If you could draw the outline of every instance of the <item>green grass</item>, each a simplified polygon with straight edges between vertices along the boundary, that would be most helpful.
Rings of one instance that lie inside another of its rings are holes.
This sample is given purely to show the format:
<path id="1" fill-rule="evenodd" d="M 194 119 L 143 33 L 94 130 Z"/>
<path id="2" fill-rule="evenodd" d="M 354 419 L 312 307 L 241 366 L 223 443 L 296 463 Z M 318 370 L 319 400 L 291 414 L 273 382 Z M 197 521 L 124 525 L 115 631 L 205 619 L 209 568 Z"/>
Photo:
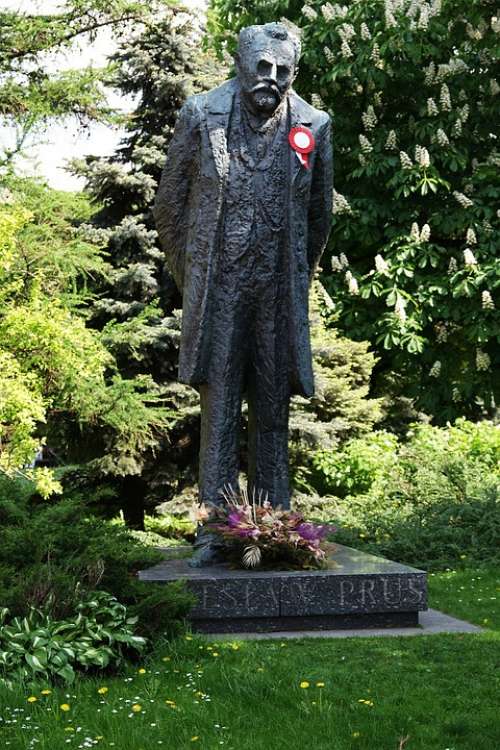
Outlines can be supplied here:
<path id="1" fill-rule="evenodd" d="M 119 750 L 185 749 L 190 748 L 240 750 L 447 750 L 498 750 L 500 746 L 500 721 L 496 699 L 500 693 L 500 575 L 492 568 L 436 574 L 430 577 L 430 605 L 481 624 L 488 620 L 485 633 L 388 638 L 370 638 L 214 642 L 187 636 L 164 646 L 146 662 L 114 678 L 81 678 L 70 689 L 40 685 L 35 688 L 0 689 L 0 747 L 6 750 L 82 748 L 94 746 Z M 40 694 L 43 687 L 52 689 L 50 696 Z M 71 707 L 65 713 L 59 706 L 65 702 Z M 109 688 L 105 695 L 99 694 L 99 687 Z M 132 705 L 140 706 L 141 711 L 133 712 Z M 30 694 L 38 701 L 27 703 Z"/>

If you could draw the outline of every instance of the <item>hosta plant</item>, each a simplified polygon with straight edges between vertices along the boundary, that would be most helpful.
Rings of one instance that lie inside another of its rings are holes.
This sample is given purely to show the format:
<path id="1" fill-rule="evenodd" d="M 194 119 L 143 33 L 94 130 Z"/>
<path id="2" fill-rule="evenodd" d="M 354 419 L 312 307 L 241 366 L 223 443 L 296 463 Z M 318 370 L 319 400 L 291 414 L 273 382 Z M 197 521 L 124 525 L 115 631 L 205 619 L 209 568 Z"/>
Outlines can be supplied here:
<path id="1" fill-rule="evenodd" d="M 127 616 L 126 607 L 118 602 L 113 596 L 105 592 L 94 592 L 91 598 L 80 603 L 77 607 L 77 614 L 73 619 L 57 620 L 34 607 L 26 617 L 9 619 L 9 609 L 0 609 L 0 678 L 8 682 L 21 679 L 59 678 L 67 682 L 73 682 L 76 669 L 116 667 L 123 661 L 125 655 L 132 651 L 141 652 L 146 644 L 146 639 L 133 634 L 137 618 Z"/>
<path id="2" fill-rule="evenodd" d="M 223 492 L 224 503 L 213 508 L 206 520 L 205 527 L 223 542 L 222 553 L 227 559 L 238 567 L 249 568 L 263 567 L 270 568 L 308 569 L 326 567 L 328 554 L 326 543 L 326 536 L 335 531 L 334 527 L 325 525 L 320 526 L 307 522 L 301 513 L 284 510 L 279 507 L 273 507 L 263 492 L 255 493 L 250 498 L 246 492 L 239 494 L 229 488 Z M 208 512 L 202 507 L 202 515 Z"/>

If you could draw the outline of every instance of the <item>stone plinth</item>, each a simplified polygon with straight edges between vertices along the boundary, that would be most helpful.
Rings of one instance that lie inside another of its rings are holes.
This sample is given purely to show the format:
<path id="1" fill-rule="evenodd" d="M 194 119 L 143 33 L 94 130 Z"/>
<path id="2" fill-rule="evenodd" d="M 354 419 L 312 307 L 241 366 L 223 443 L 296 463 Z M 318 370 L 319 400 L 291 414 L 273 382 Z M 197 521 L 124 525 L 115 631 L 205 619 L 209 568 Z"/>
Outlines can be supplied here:
<path id="1" fill-rule="evenodd" d="M 140 580 L 162 583 L 183 579 L 198 599 L 189 616 L 194 630 L 202 632 L 240 632 L 288 630 L 414 626 L 418 624 L 418 612 L 427 609 L 427 583 L 426 572 L 341 545 L 335 545 L 331 558 L 333 565 L 330 569 L 314 571 L 251 571 L 231 569 L 226 563 L 199 569 L 189 568 L 188 557 L 175 557 L 175 552 L 166 552 L 166 561 L 139 573 Z"/>

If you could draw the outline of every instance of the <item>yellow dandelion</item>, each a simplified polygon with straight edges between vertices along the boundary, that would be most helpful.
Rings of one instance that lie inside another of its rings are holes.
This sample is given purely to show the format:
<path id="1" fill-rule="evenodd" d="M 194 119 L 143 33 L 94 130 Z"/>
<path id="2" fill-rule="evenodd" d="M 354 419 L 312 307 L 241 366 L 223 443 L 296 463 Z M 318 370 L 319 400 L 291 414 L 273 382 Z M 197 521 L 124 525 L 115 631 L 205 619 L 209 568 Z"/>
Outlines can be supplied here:
<path id="1" fill-rule="evenodd" d="M 358 731 L 356 731 L 352 733 L 352 737 L 354 738 L 358 738 L 360 736 L 360 732 Z"/>
<path id="2" fill-rule="evenodd" d="M 195 736 L 191 737 L 191 742 L 195 742 L 199 740 L 199 736 Z"/>
<path id="3" fill-rule="evenodd" d="M 235 643 L 231 645 L 231 648 L 236 651 L 240 649 L 240 646 L 237 644 Z"/>
<path id="4" fill-rule="evenodd" d="M 108 694 L 109 688 L 104 686 L 97 689 L 99 690 L 97 692 L 101 695 L 105 695 L 107 692 Z"/>
<path id="5" fill-rule="evenodd" d="M 316 687 L 321 688 L 325 687 L 325 683 L 323 682 L 316 682 Z"/>
<path id="6" fill-rule="evenodd" d="M 299 686 L 300 688 L 305 689 L 309 688 L 310 687 L 310 683 L 307 681 L 302 681 Z"/>
<path id="7" fill-rule="evenodd" d="M 29 703 L 33 703 L 37 701 L 39 699 L 35 696 L 30 696 L 27 698 L 27 702 Z"/>
<path id="8" fill-rule="evenodd" d="M 165 700 L 165 704 L 169 706 L 174 707 L 176 706 L 176 702 L 171 700 Z"/>
<path id="9" fill-rule="evenodd" d="M 137 703 L 132 705 L 131 709 L 134 713 L 138 713 L 142 711 L 142 706 L 139 704 Z"/>
<path id="10" fill-rule="evenodd" d="M 214 651 L 213 653 L 212 651 L 212 656 L 215 657 L 219 657 L 219 653 Z"/>
<path id="11" fill-rule="evenodd" d="M 139 674 L 145 674 L 147 670 L 144 668 L 139 668 L 138 671 Z"/>
<path id="12" fill-rule="evenodd" d="M 188 635 L 186 635 L 185 638 L 186 641 L 191 641 L 193 640 L 192 636 Z"/>
<path id="13" fill-rule="evenodd" d="M 51 694 L 53 692 L 49 689 L 45 689 L 41 691 L 41 695 L 42 695 L 46 696 Z"/>
<path id="14" fill-rule="evenodd" d="M 66 703 L 64 703 L 60 705 L 60 710 L 64 711 L 62 712 L 66 712 L 70 711 L 70 704 Z"/>
<path id="15" fill-rule="evenodd" d="M 169 656 L 164 656 L 166 657 L 162 657 L 162 661 L 167 662 L 171 660 L 171 657 Z"/>

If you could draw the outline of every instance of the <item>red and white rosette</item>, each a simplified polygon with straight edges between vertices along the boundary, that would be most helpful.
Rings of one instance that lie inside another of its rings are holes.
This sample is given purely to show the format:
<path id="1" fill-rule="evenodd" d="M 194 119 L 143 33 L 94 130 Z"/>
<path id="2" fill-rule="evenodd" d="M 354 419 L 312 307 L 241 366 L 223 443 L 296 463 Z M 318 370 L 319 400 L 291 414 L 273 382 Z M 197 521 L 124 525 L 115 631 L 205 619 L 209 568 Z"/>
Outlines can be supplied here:
<path id="1" fill-rule="evenodd" d="M 315 144 L 314 136 L 308 128 L 302 126 L 291 128 L 288 138 L 291 147 L 295 152 L 299 160 L 304 167 L 309 168 L 309 162 L 308 155 L 314 150 Z"/>

